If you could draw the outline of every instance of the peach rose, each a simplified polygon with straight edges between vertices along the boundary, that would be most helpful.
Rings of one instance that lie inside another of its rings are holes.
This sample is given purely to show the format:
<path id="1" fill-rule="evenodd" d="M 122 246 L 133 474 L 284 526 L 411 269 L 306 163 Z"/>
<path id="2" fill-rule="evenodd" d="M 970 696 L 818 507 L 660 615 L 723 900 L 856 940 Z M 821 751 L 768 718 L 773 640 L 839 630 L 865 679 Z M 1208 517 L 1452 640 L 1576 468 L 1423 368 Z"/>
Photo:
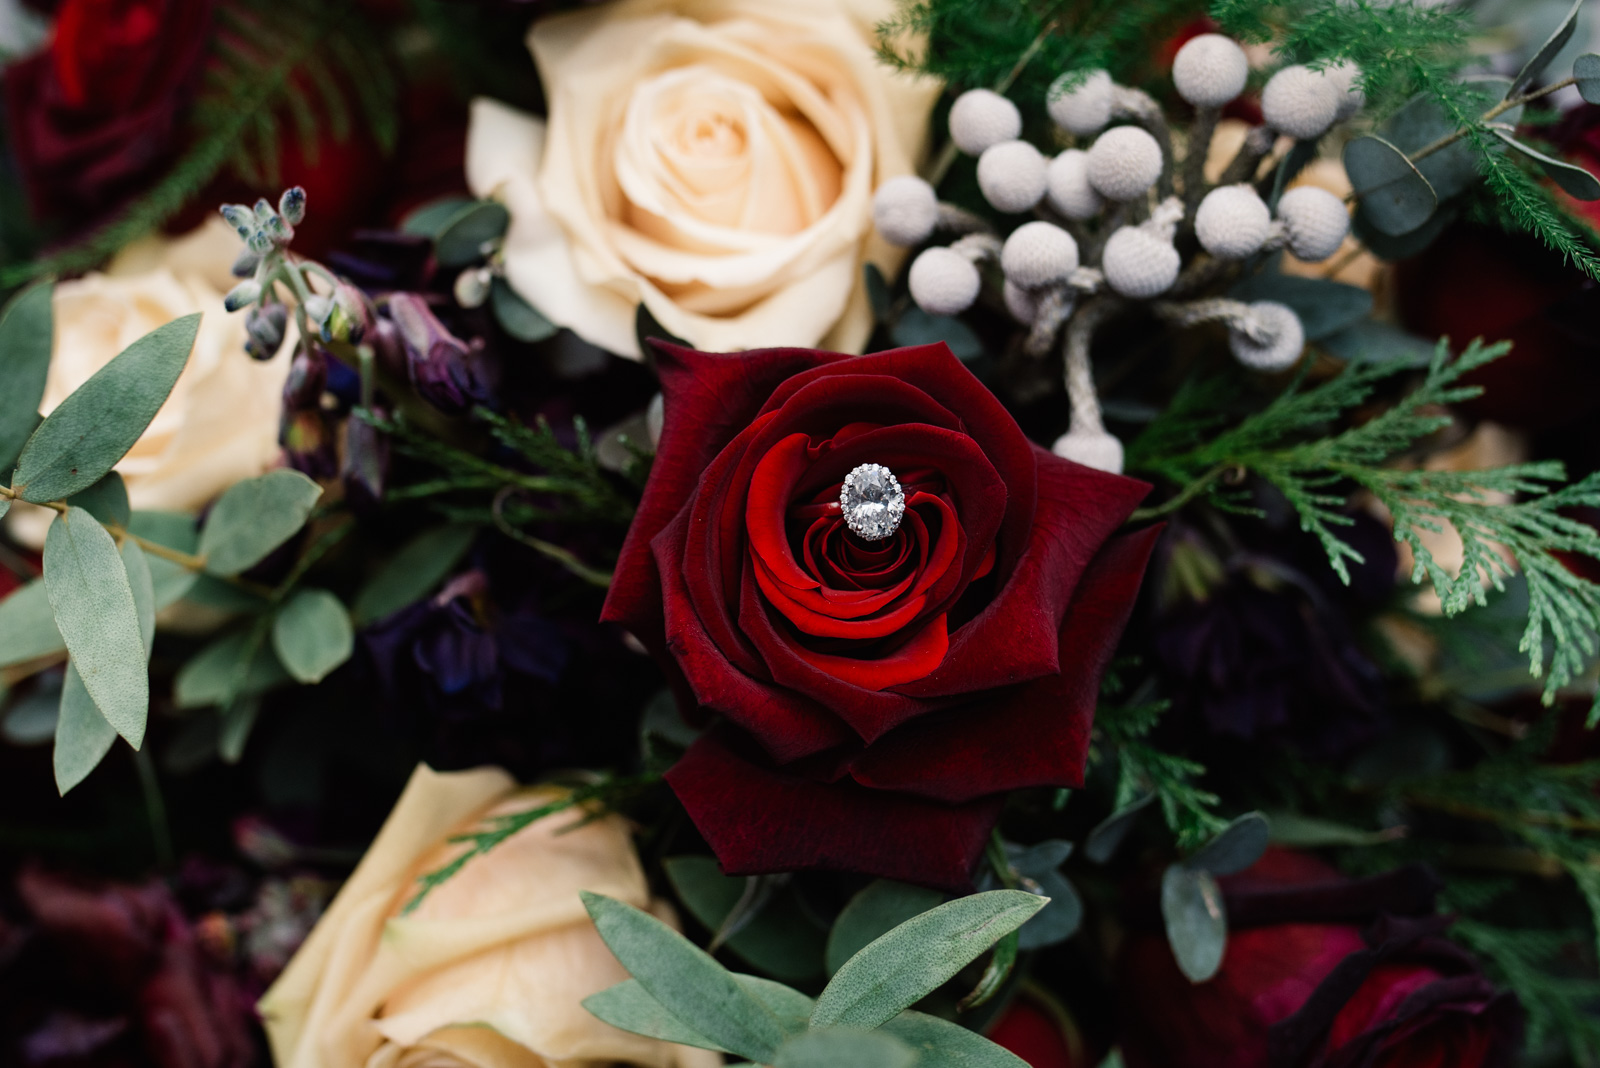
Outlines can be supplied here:
<path id="1" fill-rule="evenodd" d="M 476 195 L 501 199 L 513 215 L 504 248 L 509 284 L 554 321 L 605 349 L 638 358 L 634 310 L 641 301 L 663 327 L 704 351 L 791 345 L 859 352 L 871 330 L 871 315 L 861 281 L 864 262 L 896 267 L 896 252 L 873 235 L 870 198 L 879 182 L 910 172 L 923 150 L 937 83 L 894 72 L 874 56 L 875 24 L 894 13 L 893 0 L 623 0 L 539 21 L 528 37 L 547 91 L 548 123 L 483 99 L 473 106 L 467 158 L 467 180 Z"/>
<path id="2" fill-rule="evenodd" d="M 580 1004 L 583 998 L 628 978 L 588 919 L 578 891 L 589 889 L 647 908 L 653 904 L 624 820 L 612 816 L 569 830 L 584 814 L 569 810 L 534 823 L 483 856 L 474 858 L 407 915 L 400 915 L 421 874 L 446 864 L 466 847 L 445 840 L 493 815 L 526 810 L 561 796 L 551 786 L 522 790 L 498 768 L 440 774 L 420 765 L 373 844 L 309 938 L 259 1005 L 278 1068 L 593 1068 L 617 1062 L 661 1068 L 701 1068 L 722 1063 L 719 1056 L 625 1033 L 595 1019 Z"/>

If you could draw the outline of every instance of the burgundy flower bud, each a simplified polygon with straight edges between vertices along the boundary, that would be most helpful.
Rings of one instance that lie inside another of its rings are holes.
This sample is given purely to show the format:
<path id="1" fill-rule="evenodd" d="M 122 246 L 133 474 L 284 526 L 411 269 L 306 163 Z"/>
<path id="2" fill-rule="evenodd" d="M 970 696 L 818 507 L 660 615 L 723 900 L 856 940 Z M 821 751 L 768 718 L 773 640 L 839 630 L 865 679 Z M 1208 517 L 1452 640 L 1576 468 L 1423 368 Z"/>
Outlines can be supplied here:
<path id="1" fill-rule="evenodd" d="M 283 396 L 284 407 L 290 412 L 316 408 L 327 382 L 328 371 L 326 354 L 319 348 L 314 348 L 308 353 L 302 348 L 296 353 L 285 381 Z"/>
<path id="2" fill-rule="evenodd" d="M 388 437 L 361 418 L 352 417 L 345 423 L 345 450 L 341 475 L 345 484 L 347 495 L 355 503 L 376 504 L 382 500 L 386 486 L 390 462 L 390 445 Z"/>
<path id="3" fill-rule="evenodd" d="M 339 467 L 332 420 L 320 409 L 313 408 L 299 411 L 286 411 L 280 427 L 280 445 L 284 448 L 287 465 L 314 479 L 330 478 L 337 473 Z"/>
<path id="4" fill-rule="evenodd" d="M 285 305 L 276 302 L 252 308 L 246 318 L 247 339 L 244 350 L 254 359 L 264 361 L 272 359 L 282 346 L 287 322 L 287 309 Z"/>
<path id="5" fill-rule="evenodd" d="M 411 380 L 420 396 L 445 412 L 461 412 L 489 399 L 490 383 L 481 340 L 469 344 L 451 334 L 433 313 L 424 300 L 414 294 L 394 294 L 389 301 L 389 310 L 405 349 Z"/>
<path id="6" fill-rule="evenodd" d="M 397 327 L 390 319 L 379 317 L 374 320 L 368 340 L 374 351 L 378 365 L 383 371 L 397 378 L 409 378 L 409 367 L 404 345 Z"/>

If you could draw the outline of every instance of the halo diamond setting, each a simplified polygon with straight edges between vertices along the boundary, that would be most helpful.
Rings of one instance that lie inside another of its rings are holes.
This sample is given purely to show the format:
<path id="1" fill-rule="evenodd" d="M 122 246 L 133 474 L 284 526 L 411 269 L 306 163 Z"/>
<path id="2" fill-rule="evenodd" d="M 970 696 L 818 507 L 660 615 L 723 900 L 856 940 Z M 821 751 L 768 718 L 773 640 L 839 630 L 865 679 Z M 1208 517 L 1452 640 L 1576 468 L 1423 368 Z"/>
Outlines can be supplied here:
<path id="1" fill-rule="evenodd" d="M 866 541 L 880 541 L 889 538 L 897 531 L 905 511 L 905 494 L 893 473 L 881 464 L 867 463 L 858 466 L 848 473 L 841 484 L 840 503 L 845 521 L 851 532 Z"/>

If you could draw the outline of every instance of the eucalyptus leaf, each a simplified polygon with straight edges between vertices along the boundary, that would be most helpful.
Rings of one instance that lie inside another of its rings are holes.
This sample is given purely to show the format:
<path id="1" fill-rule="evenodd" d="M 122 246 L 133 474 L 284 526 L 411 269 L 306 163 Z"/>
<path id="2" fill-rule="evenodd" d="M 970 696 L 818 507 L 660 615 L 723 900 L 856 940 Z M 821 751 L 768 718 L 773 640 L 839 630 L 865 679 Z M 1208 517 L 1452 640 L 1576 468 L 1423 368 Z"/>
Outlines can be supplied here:
<path id="1" fill-rule="evenodd" d="M 707 954 L 654 917 L 614 899 L 583 890 L 582 899 L 601 936 L 618 960 L 672 1016 L 722 1048 L 756 1062 L 770 1063 L 786 1036 L 776 1016 Z"/>
<path id="2" fill-rule="evenodd" d="M 429 202 L 408 213 L 400 223 L 401 233 L 435 239 L 446 225 L 466 208 L 474 203 L 469 197 L 453 196 Z"/>
<path id="3" fill-rule="evenodd" d="M 140 635 L 147 663 L 153 653 L 157 607 L 153 580 L 147 556 L 141 547 L 130 538 L 123 543 L 119 552 L 134 600 Z M 139 742 L 130 739 L 135 748 L 139 748 Z"/>
<path id="4" fill-rule="evenodd" d="M 66 503 L 83 508 L 103 524 L 126 528 L 131 516 L 127 488 L 121 475 L 115 471 L 110 471 L 93 485 L 69 498 Z"/>
<path id="5" fill-rule="evenodd" d="M 1364 319 L 1321 339 L 1321 347 L 1332 355 L 1351 363 L 1387 363 L 1401 361 L 1415 367 L 1424 367 L 1432 360 L 1436 344 L 1390 324 L 1370 319 Z"/>
<path id="6" fill-rule="evenodd" d="M 1402 235 L 1386 234 L 1373 225 L 1364 208 L 1358 205 L 1351 219 L 1352 234 L 1365 245 L 1367 249 L 1382 260 L 1393 262 L 1415 256 L 1426 249 L 1460 217 L 1460 210 L 1455 201 L 1444 205 L 1421 227 Z"/>
<path id="7" fill-rule="evenodd" d="M 118 735 L 117 730 L 108 723 L 86 688 L 75 666 L 69 663 L 62 687 L 52 760 L 55 779 L 59 794 L 63 796 L 86 778 L 109 752 Z"/>
<path id="8" fill-rule="evenodd" d="M 1167 936 L 1180 970 L 1193 983 L 1201 983 L 1213 977 L 1220 967 L 1226 949 L 1227 925 L 1221 892 L 1213 876 L 1207 871 L 1175 863 L 1164 872 L 1161 891 L 1161 905 Z"/>
<path id="9" fill-rule="evenodd" d="M 1018 948 L 1022 951 L 1032 951 L 1065 941 L 1076 934 L 1082 923 L 1083 907 L 1081 899 L 1070 881 L 1058 871 L 1053 870 L 1030 877 L 1037 883 L 1040 891 L 1049 898 L 1049 904 L 1018 930 Z"/>
<path id="10" fill-rule="evenodd" d="M 1573 66 L 1573 73 L 1580 95 L 1585 102 L 1591 104 L 1600 104 L 1600 54 L 1586 53 L 1576 59 Z"/>
<path id="11" fill-rule="evenodd" d="M 0 601 L 0 668 L 7 667 L 57 655 L 67 649 L 56 623 L 48 593 L 42 580 L 36 580 L 22 586 Z"/>
<path id="12" fill-rule="evenodd" d="M 755 967 L 781 980 L 799 981 L 819 976 L 823 969 L 822 934 L 808 920 L 790 891 L 784 888 L 772 896 L 742 927 L 725 940 L 728 949 Z M 701 924 L 713 932 L 719 932 L 743 897 L 748 881 L 724 875 L 714 858 L 702 856 L 666 857 L 663 867 L 681 901 Z"/>
<path id="13" fill-rule="evenodd" d="M 959 360 L 968 362 L 984 355 L 981 341 L 966 323 L 952 316 L 936 316 L 914 307 L 907 310 L 889 331 L 896 346 L 915 346 L 944 342 Z"/>
<path id="14" fill-rule="evenodd" d="M 1207 871 L 1215 876 L 1231 875 L 1249 868 L 1263 855 L 1270 841 L 1270 824 L 1259 812 L 1250 812 L 1239 817 L 1187 861 L 1189 866 Z"/>
<path id="15" fill-rule="evenodd" d="M 142 741 L 149 704 L 149 679 L 139 610 L 124 563 L 110 534 L 87 512 L 75 506 L 51 523 L 43 550 L 44 580 L 57 625 L 85 688 L 106 720 L 124 737 L 137 746 Z"/>
<path id="16" fill-rule="evenodd" d="M 1492 132 L 1510 147 L 1534 160 L 1549 177 L 1568 194 L 1580 200 L 1589 201 L 1600 200 L 1600 180 L 1583 167 L 1546 155 L 1517 140 L 1506 131 L 1496 128 Z"/>
<path id="17" fill-rule="evenodd" d="M 153 511 L 133 512 L 127 525 L 129 532 L 145 540 L 182 553 L 193 554 L 198 545 L 198 533 L 193 516 L 182 513 Z M 150 552 L 147 557 L 155 595 L 155 602 L 158 612 L 185 596 L 201 576 L 197 571 Z"/>
<path id="18" fill-rule="evenodd" d="M 440 265 L 449 268 L 461 267 L 484 259 L 487 244 L 498 240 L 505 234 L 510 222 L 510 214 L 503 205 L 492 201 L 476 201 L 463 206 L 441 226 L 435 238 L 435 255 Z"/>
<path id="19" fill-rule="evenodd" d="M 1332 846 L 1366 846 L 1393 840 L 1395 836 L 1392 832 L 1363 830 L 1343 823 L 1297 813 L 1277 812 L 1270 816 L 1271 839 L 1274 844 L 1304 849 Z"/>
<path id="20" fill-rule="evenodd" d="M 918 1061 L 917 1053 L 907 1044 L 893 1035 L 880 1031 L 835 1028 L 809 1031 L 791 1038 L 779 1049 L 772 1068 L 912 1068 Z"/>
<path id="21" fill-rule="evenodd" d="M 248 666 L 241 675 L 240 667 L 251 646 L 249 631 L 237 631 L 214 640 L 179 668 L 174 684 L 174 704 L 181 709 L 223 705 L 236 698 L 263 693 L 292 680 L 266 641 L 257 644 Z"/>
<path id="22" fill-rule="evenodd" d="M 851 899 L 837 917 L 826 944 L 825 957 L 826 970 L 830 976 L 861 949 L 901 924 L 938 906 L 944 901 L 945 895 L 938 891 L 886 879 L 879 879 L 869 884 Z"/>
<path id="23" fill-rule="evenodd" d="M 217 741 L 217 753 L 224 764 L 236 765 L 242 757 L 249 737 L 261 709 L 261 699 L 259 695 L 248 695 L 237 698 L 221 712 L 221 719 Z"/>
<path id="24" fill-rule="evenodd" d="M 1104 864 L 1109 861 L 1133 827 L 1142 813 L 1155 799 L 1155 794 L 1149 794 L 1112 813 L 1091 831 L 1085 844 L 1084 855 L 1093 863 Z"/>
<path id="25" fill-rule="evenodd" d="M 0 378 L 6 385 L 0 392 L 0 474 L 7 474 L 27 440 L 39 424 L 38 411 L 44 394 L 53 341 L 52 281 L 44 280 L 33 284 L 13 297 L 0 312 Z"/>
<path id="26" fill-rule="evenodd" d="M 935 1016 L 907 1011 L 882 1025 L 881 1030 L 900 1039 L 918 1053 L 917 1068 L 1028 1068 L 1027 1063 L 1011 1052 L 967 1028 Z"/>
<path id="27" fill-rule="evenodd" d="M 1376 228 L 1385 234 L 1396 235 L 1407 233 L 1425 224 L 1438 207 L 1438 197 L 1430 183 L 1400 149 L 1380 136 L 1368 135 L 1351 141 L 1346 145 L 1343 158 L 1346 169 L 1363 209 Z"/>
<path id="28" fill-rule="evenodd" d="M 960 898 L 935 908 L 901 924 L 865 947 L 839 968 L 818 999 L 811 1019 L 812 1027 L 877 1027 L 931 992 L 1007 934 L 1017 929 L 1048 903 L 1046 899 L 1015 890 L 996 890 Z"/>
<path id="29" fill-rule="evenodd" d="M 584 1008 L 601 1020 L 624 1031 L 672 1043 L 721 1052 L 728 1052 L 678 1020 L 644 989 L 637 979 L 630 979 L 585 998 L 582 1002 Z"/>
<path id="30" fill-rule="evenodd" d="M 52 674 L 39 676 L 29 692 L 15 699 L 5 708 L 0 726 L 0 736 L 8 743 L 19 746 L 33 746 L 52 741 L 56 735 L 62 686 L 62 676 Z"/>
<path id="31" fill-rule="evenodd" d="M 1548 65 L 1572 38 L 1584 0 L 1574 0 L 1572 6 L 1551 35 L 1525 64 L 1507 91 L 1507 99 L 1521 94 L 1532 86 Z"/>
<path id="32" fill-rule="evenodd" d="M 359 590 L 353 603 L 352 613 L 357 626 L 364 626 L 382 619 L 430 594 L 453 570 L 470 547 L 480 527 L 469 523 L 452 523 L 431 527 L 408 542 L 383 564 Z"/>
<path id="33" fill-rule="evenodd" d="M 1071 842 L 1059 839 L 1050 839 L 1025 847 L 1009 842 L 1006 847 L 1008 861 L 1012 869 L 1020 875 L 1036 878 L 1055 871 L 1068 859 L 1074 848 Z"/>
<path id="34" fill-rule="evenodd" d="M 277 469 L 256 478 L 237 483 L 226 491 L 212 508 L 200 535 L 198 550 L 210 572 L 221 575 L 235 575 L 253 566 L 302 528 L 321 492 L 320 486 L 298 471 Z"/>
<path id="35" fill-rule="evenodd" d="M 1457 131 L 1459 126 L 1430 93 L 1421 93 L 1411 99 L 1381 125 L 1378 131 L 1382 137 L 1408 156 Z M 1441 203 L 1480 183 L 1479 151 L 1470 140 L 1463 138 L 1415 162 L 1416 168 L 1430 184 Z M 1488 76 L 1464 81 L 1482 90 L 1483 105 L 1499 97 L 1511 83 L 1509 79 Z M 1503 121 L 1514 124 L 1520 111 L 1519 107 L 1503 114 Z"/>
<path id="36" fill-rule="evenodd" d="M 354 650 L 354 635 L 349 616 L 341 601 L 332 593 L 323 589 L 301 589 L 277 613 L 272 626 L 272 644 L 279 660 L 292 677 L 301 683 L 312 684 L 318 682 L 349 659 Z"/>
<path id="37" fill-rule="evenodd" d="M 1230 297 L 1247 302 L 1267 300 L 1284 304 L 1294 310 L 1300 319 L 1307 339 L 1317 341 L 1366 319 L 1373 307 L 1373 295 L 1366 289 L 1329 280 L 1263 272 L 1245 279 L 1230 290 Z"/>
<path id="38" fill-rule="evenodd" d="M 66 499 L 98 482 L 136 443 L 167 398 L 186 363 L 202 317 L 197 313 L 170 322 L 135 341 L 58 405 L 28 439 L 17 462 L 12 488 L 24 499 L 40 503 Z M 86 672 L 84 679 L 94 693 L 94 684 Z"/>
<path id="39" fill-rule="evenodd" d="M 522 297 L 502 277 L 495 277 L 491 287 L 491 307 L 496 320 L 505 331 L 517 340 L 532 343 L 545 340 L 555 335 L 560 329 Z"/>
<path id="40" fill-rule="evenodd" d="M 12 502 L 10 497 L 0 497 L 0 518 L 3 518 L 8 513 Z"/>

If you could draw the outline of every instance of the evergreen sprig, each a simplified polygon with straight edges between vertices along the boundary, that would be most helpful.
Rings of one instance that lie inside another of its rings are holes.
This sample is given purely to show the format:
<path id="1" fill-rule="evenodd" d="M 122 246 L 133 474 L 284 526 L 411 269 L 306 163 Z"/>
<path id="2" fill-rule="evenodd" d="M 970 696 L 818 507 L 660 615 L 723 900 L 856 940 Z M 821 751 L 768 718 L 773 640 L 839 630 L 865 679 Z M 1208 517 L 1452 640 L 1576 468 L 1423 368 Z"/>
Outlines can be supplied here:
<path id="1" fill-rule="evenodd" d="M 1229 825 L 1218 813 L 1219 796 L 1195 784 L 1206 773 L 1203 764 L 1156 748 L 1146 740 L 1171 702 L 1159 701 L 1118 707 L 1102 707 L 1096 714 L 1096 730 L 1117 756 L 1119 764 L 1114 810 L 1121 810 L 1149 795 L 1154 795 L 1169 828 L 1177 838 L 1180 849 L 1190 851 L 1200 847 Z"/>
<path id="2" fill-rule="evenodd" d="M 1302 528 L 1319 538 L 1336 572 L 1349 583 L 1349 564 L 1364 557 L 1337 532 L 1354 521 L 1344 511 L 1353 489 L 1364 489 L 1391 513 L 1396 538 L 1409 546 L 1415 559 L 1413 581 L 1431 580 L 1447 615 L 1487 603 L 1486 585 L 1503 592 L 1514 567 L 1503 554 L 1508 552 L 1528 581 L 1529 618 L 1520 645 L 1535 676 L 1544 675 L 1546 703 L 1584 671 L 1586 662 L 1600 650 L 1600 586 L 1571 572 L 1555 553 L 1600 556 L 1600 532 L 1562 513 L 1576 506 L 1600 506 L 1600 474 L 1561 488 L 1566 472 L 1558 461 L 1473 471 L 1431 471 L 1386 466 L 1387 462 L 1451 421 L 1442 409 L 1478 395 L 1480 388 L 1460 385 L 1460 377 L 1502 355 L 1510 346 L 1474 343 L 1453 362 L 1446 342 L 1440 341 L 1422 384 L 1394 405 L 1365 423 L 1328 435 L 1326 428 L 1369 399 L 1378 383 L 1407 369 L 1401 364 L 1356 364 L 1327 383 L 1308 390 L 1289 389 L 1262 410 L 1201 445 L 1175 456 L 1157 457 L 1141 437 L 1129 450 L 1130 464 L 1185 486 L 1179 500 L 1208 493 L 1216 500 L 1216 482 L 1224 472 L 1251 472 L 1273 485 L 1299 514 Z M 1441 532 L 1447 525 L 1462 539 L 1464 566 L 1453 576 L 1431 555 L 1423 532 Z M 1156 423 L 1145 434 L 1169 434 Z M 1546 665 L 1546 638 L 1553 650 Z"/>

